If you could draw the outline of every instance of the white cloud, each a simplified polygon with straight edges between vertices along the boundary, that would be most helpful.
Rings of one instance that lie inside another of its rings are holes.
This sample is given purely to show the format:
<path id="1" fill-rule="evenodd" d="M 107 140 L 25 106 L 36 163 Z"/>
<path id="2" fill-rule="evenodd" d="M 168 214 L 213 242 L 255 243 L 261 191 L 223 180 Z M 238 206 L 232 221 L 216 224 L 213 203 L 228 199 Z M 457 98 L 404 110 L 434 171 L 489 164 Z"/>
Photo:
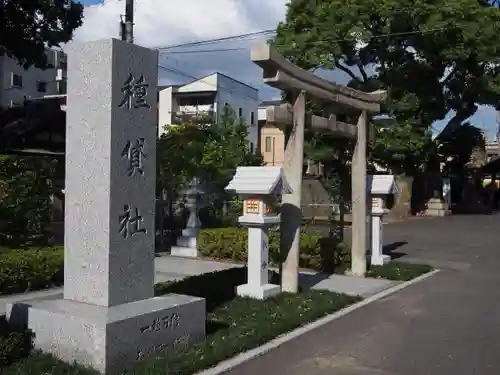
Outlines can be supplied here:
<path id="1" fill-rule="evenodd" d="M 285 16 L 287 0 L 135 0 L 134 29 L 134 43 L 151 48 L 202 40 L 218 38 L 263 30 L 274 29 Z M 270 99 L 279 95 L 278 91 L 263 84 L 261 70 L 251 62 L 249 49 L 252 41 L 239 41 L 197 47 L 201 49 L 242 47 L 246 50 L 230 52 L 202 54 L 160 54 L 160 64 L 187 73 L 186 75 L 171 72 L 165 69 L 159 69 L 160 84 L 170 84 L 185 83 L 194 77 L 198 78 L 215 71 L 221 72 L 252 85 L 260 90 L 259 94 L 262 99 Z M 77 29 L 72 42 L 82 42 L 112 37 L 119 38 L 119 28 L 120 14 L 124 14 L 125 0 L 104 0 L 104 3 L 85 7 L 83 25 Z"/>
<path id="2" fill-rule="evenodd" d="M 216 38 L 259 30 L 274 28 L 278 22 L 284 18 L 286 0 L 183 0 L 179 1 L 161 0 L 135 0 L 135 22 L 134 31 L 136 43 L 145 46 L 154 47 L 196 40 Z M 124 14 L 125 0 L 105 0 L 103 4 L 87 6 L 84 12 L 85 19 L 83 24 L 75 33 L 74 41 L 87 41 L 110 37 L 118 37 L 120 14 Z"/>

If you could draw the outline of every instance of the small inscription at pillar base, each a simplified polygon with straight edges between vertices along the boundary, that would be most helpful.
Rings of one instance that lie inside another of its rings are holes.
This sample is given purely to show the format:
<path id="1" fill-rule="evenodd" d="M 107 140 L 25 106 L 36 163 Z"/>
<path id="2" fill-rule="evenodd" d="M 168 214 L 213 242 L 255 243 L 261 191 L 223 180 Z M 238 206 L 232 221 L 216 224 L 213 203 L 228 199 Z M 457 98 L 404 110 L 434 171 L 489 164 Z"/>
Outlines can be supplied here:
<path id="1" fill-rule="evenodd" d="M 156 355 L 165 350 L 176 349 L 205 339 L 206 313 L 206 306 L 203 298 L 171 294 L 165 296 L 152 298 L 112 307 L 97 306 L 63 299 L 15 304 L 10 309 L 26 310 L 25 323 L 35 334 L 35 348 L 51 354 L 64 361 L 71 363 L 75 362 L 94 368 L 102 373 L 117 374 L 132 367 L 136 362 Z"/>
<path id="2" fill-rule="evenodd" d="M 371 261 L 371 265 L 382 265 L 390 263 L 391 259 L 392 258 L 388 255 L 387 255 L 383 254 L 385 255 L 381 255 L 373 256 L 372 254 Z"/>
<path id="3" fill-rule="evenodd" d="M 237 295 L 241 297 L 245 297 L 257 299 L 262 300 L 275 296 L 281 293 L 281 288 L 279 285 L 271 284 L 258 285 L 250 284 L 244 284 L 237 286 L 236 291 Z"/>

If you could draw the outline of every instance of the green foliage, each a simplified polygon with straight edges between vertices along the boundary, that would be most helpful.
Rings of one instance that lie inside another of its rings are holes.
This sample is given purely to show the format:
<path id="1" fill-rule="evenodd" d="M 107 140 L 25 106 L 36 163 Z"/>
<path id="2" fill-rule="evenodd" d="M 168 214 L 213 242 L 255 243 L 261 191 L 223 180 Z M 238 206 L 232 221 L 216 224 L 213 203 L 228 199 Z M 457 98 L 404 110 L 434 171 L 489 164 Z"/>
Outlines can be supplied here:
<path id="1" fill-rule="evenodd" d="M 42 289 L 56 285 L 61 285 L 63 281 L 64 261 L 64 252 L 62 247 L 56 247 L 52 248 L 27 249 L 17 250 L 8 250 L 0 251 L 0 295 L 18 293 Z"/>
<path id="2" fill-rule="evenodd" d="M 51 180 L 55 166 L 55 161 L 51 158 L 40 156 L 0 156 L 0 244 L 15 247 L 27 245 L 34 245 L 43 246 L 49 243 L 51 236 L 51 203 L 50 198 L 53 191 Z"/>
<path id="3" fill-rule="evenodd" d="M 388 90 L 388 100 L 382 112 L 395 120 L 394 129 L 378 140 L 374 152 L 376 160 L 387 159 L 382 163 L 396 169 L 417 169 L 427 158 L 426 153 L 415 155 L 414 151 L 427 142 L 427 133 L 433 121 L 443 119 L 450 110 L 455 111 L 455 116 L 451 119 L 449 128 L 453 130 L 477 110 L 477 104 L 489 104 L 497 106 L 500 92 L 500 66 L 492 63 L 498 61 L 500 49 L 497 39 L 500 29 L 500 11 L 477 0 L 439 1 L 353 0 L 321 0 L 312 2 L 308 0 L 291 0 L 288 5 L 286 20 L 278 25 L 277 36 L 272 42 L 286 57 L 303 68 L 313 70 L 320 68 L 341 70 L 350 80 L 349 86 L 365 91 L 370 91 L 380 88 Z M 381 152 L 385 149 L 396 152 Z"/>
<path id="4" fill-rule="evenodd" d="M 4 317 L 0 317 L 0 369 L 26 356 L 30 351 L 32 349 L 33 335 L 30 330 L 10 326 L 6 321 Z"/>
<path id="5" fill-rule="evenodd" d="M 261 156 L 249 149 L 247 138 L 247 126 L 241 121 L 236 119 L 232 110 L 226 109 L 218 122 L 210 125 L 204 125 L 188 123 L 170 127 L 168 132 L 162 136 L 158 143 L 158 181 L 160 185 L 173 193 L 196 176 L 204 182 L 212 183 L 218 186 L 225 186 L 233 176 L 237 166 L 261 165 L 262 161 Z"/>
<path id="6" fill-rule="evenodd" d="M 200 164 L 204 151 L 204 145 L 207 139 L 210 135 L 210 131 L 207 127 L 191 124 L 175 126 L 170 127 L 168 132 L 164 133 L 158 141 L 157 150 L 157 183 L 174 199 L 180 188 L 193 179 L 198 173 L 200 168 Z"/>
<path id="7" fill-rule="evenodd" d="M 392 262 L 381 266 L 373 266 L 366 272 L 366 277 L 370 277 L 390 280 L 399 281 L 408 281 L 429 272 L 434 269 L 430 266 L 422 264 L 400 263 L 396 262 Z"/>
<path id="8" fill-rule="evenodd" d="M 375 120 L 376 140 L 371 151 L 370 160 L 387 169 L 394 174 L 400 174 L 413 175 L 422 168 L 425 162 L 429 160 L 431 154 L 434 149 L 430 131 L 420 126 L 409 121 L 398 123 L 394 121 Z"/>
<path id="9" fill-rule="evenodd" d="M 170 127 L 168 132 L 162 136 L 158 143 L 158 150 L 157 154 L 158 162 L 158 188 L 166 191 L 171 204 L 179 198 L 179 194 L 189 181 L 195 177 L 199 178 L 206 191 L 204 195 L 209 205 L 200 212 L 203 225 L 211 227 L 237 223 L 235 214 L 238 210 L 231 197 L 224 190 L 238 166 L 262 165 L 262 157 L 248 146 L 248 127 L 240 120 L 236 119 L 233 111 L 227 107 L 216 124 L 202 125 L 198 123 L 191 123 Z M 173 209 L 167 217 L 167 226 L 172 226 Z"/>
<path id="10" fill-rule="evenodd" d="M 233 227 L 238 226 L 238 218 L 243 214 L 243 200 L 238 196 L 233 196 L 229 201 L 221 202 L 222 206 L 216 202 L 214 202 L 200 209 L 199 216 L 203 227 L 208 228 Z"/>
<path id="11" fill-rule="evenodd" d="M 262 159 L 260 155 L 249 148 L 248 143 L 248 132 L 247 127 L 243 121 L 237 119 L 232 109 L 226 108 L 219 121 L 210 128 L 209 136 L 206 140 L 201 161 L 199 167 L 199 176 L 203 179 L 219 187 L 225 187 L 233 176 L 237 166 L 243 166 L 262 165 Z"/>
<path id="12" fill-rule="evenodd" d="M 299 265 L 304 268 L 316 269 L 331 272 L 339 268 L 343 269 L 346 265 L 350 264 L 350 248 L 344 243 L 339 242 L 333 238 L 325 237 L 320 232 L 312 231 L 302 231 L 300 242 L 300 260 Z M 239 262 L 247 262 L 247 256 L 248 230 L 244 228 L 220 228 L 216 229 L 206 229 L 201 231 L 198 235 L 198 247 L 200 254 L 206 257 L 214 259 L 229 260 Z M 270 230 L 269 235 L 269 263 L 273 265 L 279 265 L 281 259 L 279 246 L 280 242 L 280 235 L 278 230 Z"/>
<path id="13" fill-rule="evenodd" d="M 0 21 L 2 25 L 2 31 L 0 35 L 0 56 L 5 54 L 18 60 L 26 69 L 33 65 L 42 68 L 48 68 L 45 52 L 46 47 L 58 46 L 71 40 L 74 30 L 82 25 L 83 13 L 83 6 L 80 2 L 69 0 L 29 0 L 25 1 L 13 0 L 3 0 L 0 15 Z"/>
<path id="14" fill-rule="evenodd" d="M 169 282 L 156 285 L 156 294 L 180 293 L 205 298 L 207 306 L 207 336 L 204 341 L 174 350 L 170 349 L 158 353 L 155 357 L 145 361 L 126 373 L 130 375 L 190 375 L 211 367 L 224 360 L 263 344 L 280 335 L 339 310 L 360 300 L 360 298 L 326 291 L 309 291 L 296 294 L 285 294 L 263 301 L 235 297 L 236 286 L 246 282 L 246 270 L 242 267 L 188 278 L 178 282 Z M 80 375 L 96 375 L 96 372 L 79 366 L 64 363 L 51 356 L 35 352 L 23 360 L 2 369 L 2 375 L 35 374 Z"/>
<path id="15" fill-rule="evenodd" d="M 445 171 L 450 175 L 464 175 L 468 172 L 466 166 L 469 162 L 474 151 L 479 150 L 485 151 L 485 138 L 482 131 L 468 122 L 455 131 L 443 137 L 439 140 L 439 146 L 438 150 L 442 160 L 445 161 Z"/>

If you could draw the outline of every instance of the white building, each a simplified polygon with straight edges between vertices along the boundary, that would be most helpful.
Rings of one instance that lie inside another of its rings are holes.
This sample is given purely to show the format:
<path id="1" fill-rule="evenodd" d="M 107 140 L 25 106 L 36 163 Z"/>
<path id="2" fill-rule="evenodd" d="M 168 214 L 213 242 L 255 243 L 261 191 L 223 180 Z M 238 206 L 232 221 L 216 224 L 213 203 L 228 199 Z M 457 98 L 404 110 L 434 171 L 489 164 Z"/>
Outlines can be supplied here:
<path id="1" fill-rule="evenodd" d="M 213 120 L 218 121 L 225 106 L 229 106 L 248 126 L 248 138 L 252 151 L 258 145 L 259 132 L 257 115 L 259 102 L 258 97 L 258 90 L 250 86 L 217 72 L 182 86 L 159 87 L 159 113 L 158 122 L 159 135 L 163 134 L 169 125 L 180 123 L 183 117 L 206 119 L 207 117 Z"/>
<path id="2" fill-rule="evenodd" d="M 6 56 L 0 56 L 0 107 L 10 107 L 23 104 L 24 98 L 29 99 L 41 98 L 42 96 L 63 94 L 66 93 L 66 83 L 67 59 L 65 54 L 61 51 L 48 49 L 46 52 L 49 64 L 54 67 L 44 70 L 38 69 L 33 66 L 26 70 L 14 59 Z"/>

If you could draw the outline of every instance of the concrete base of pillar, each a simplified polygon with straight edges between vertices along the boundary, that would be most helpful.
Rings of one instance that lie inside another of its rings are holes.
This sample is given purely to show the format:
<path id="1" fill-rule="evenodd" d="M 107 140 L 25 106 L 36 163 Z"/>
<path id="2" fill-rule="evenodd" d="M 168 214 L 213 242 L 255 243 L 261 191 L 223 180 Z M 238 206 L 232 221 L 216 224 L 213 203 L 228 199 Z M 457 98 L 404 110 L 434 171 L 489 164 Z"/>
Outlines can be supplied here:
<path id="1" fill-rule="evenodd" d="M 241 297 L 245 297 L 263 300 L 279 294 L 281 293 L 281 288 L 279 285 L 271 284 L 258 285 L 252 284 L 244 284 L 237 286 L 236 291 L 237 295 Z"/>
<path id="2" fill-rule="evenodd" d="M 443 201 L 438 198 L 431 198 L 427 203 L 427 207 L 423 214 L 426 216 L 448 216 L 452 214 L 451 210 L 450 210 L 448 205 Z"/>
<path id="3" fill-rule="evenodd" d="M 7 306 L 7 318 L 9 322 L 29 328 L 35 334 L 34 347 L 69 363 L 77 362 L 82 365 L 91 367 L 104 374 L 118 374 L 133 367 L 135 363 L 149 357 L 155 357 L 161 352 L 201 341 L 205 338 L 206 314 L 206 303 L 204 299 L 196 297 L 172 294 L 156 297 L 111 307 L 98 306 L 64 299 L 21 302 Z"/>
<path id="4" fill-rule="evenodd" d="M 171 249 L 170 255 L 173 256 L 196 258 L 198 257 L 198 252 L 197 248 L 178 246 L 173 246 Z"/>
<path id="5" fill-rule="evenodd" d="M 371 257 L 370 262 L 371 265 L 375 265 L 379 266 L 384 265 L 390 263 L 391 259 L 392 258 L 388 255 L 382 254 L 384 255 L 373 256 Z"/>

